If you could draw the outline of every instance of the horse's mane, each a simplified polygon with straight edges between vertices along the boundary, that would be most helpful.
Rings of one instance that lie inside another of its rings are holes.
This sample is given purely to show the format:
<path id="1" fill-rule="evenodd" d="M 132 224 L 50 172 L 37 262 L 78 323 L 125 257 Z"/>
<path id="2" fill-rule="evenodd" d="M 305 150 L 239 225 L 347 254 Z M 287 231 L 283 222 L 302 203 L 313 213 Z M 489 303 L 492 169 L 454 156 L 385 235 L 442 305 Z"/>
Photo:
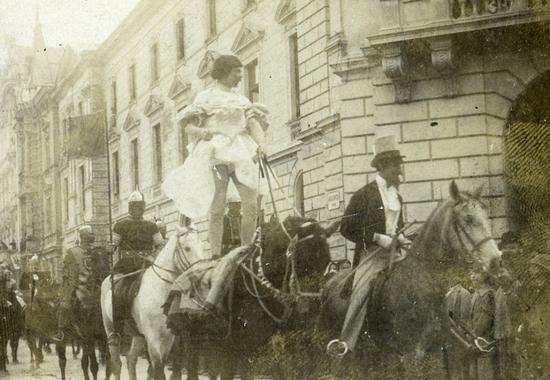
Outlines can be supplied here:
<path id="1" fill-rule="evenodd" d="M 428 259 L 433 259 L 444 260 L 448 254 L 450 247 L 448 247 L 446 234 L 448 233 L 448 229 L 451 225 L 452 221 L 452 209 L 455 204 L 455 200 L 449 199 L 440 202 L 430 215 L 427 221 L 421 227 L 418 237 L 414 240 L 409 253 Z"/>

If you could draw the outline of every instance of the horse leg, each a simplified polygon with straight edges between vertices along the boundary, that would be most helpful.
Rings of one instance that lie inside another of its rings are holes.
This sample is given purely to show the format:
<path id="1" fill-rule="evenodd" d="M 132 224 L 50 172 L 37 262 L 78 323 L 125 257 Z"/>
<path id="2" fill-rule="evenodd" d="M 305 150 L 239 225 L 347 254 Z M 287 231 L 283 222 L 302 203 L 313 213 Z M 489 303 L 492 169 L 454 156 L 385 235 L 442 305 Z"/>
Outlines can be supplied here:
<path id="1" fill-rule="evenodd" d="M 187 344 L 183 350 L 183 355 L 178 355 L 178 359 L 185 357 L 186 359 L 187 380 L 199 380 L 199 354 L 197 349 L 193 349 Z"/>
<path id="2" fill-rule="evenodd" d="M 182 345 L 181 338 L 177 337 L 176 338 L 169 356 L 169 361 L 171 364 L 171 373 L 169 379 L 172 380 L 182 380 L 183 358 Z"/>
<path id="3" fill-rule="evenodd" d="M 127 354 L 126 360 L 129 377 L 129 380 L 137 380 L 137 375 L 136 371 L 137 363 L 139 356 L 144 352 L 145 346 L 145 342 L 143 338 L 137 336 L 133 336 L 130 348 Z"/>
<path id="4" fill-rule="evenodd" d="M 64 343 L 56 343 L 56 350 L 58 358 L 59 367 L 61 372 L 61 379 L 64 380 L 66 379 L 66 361 L 67 363 L 66 354 L 66 348 Z"/>
<path id="5" fill-rule="evenodd" d="M 90 349 L 88 343 L 86 342 L 82 344 L 81 368 L 83 372 L 84 378 L 85 380 L 89 380 L 89 373 L 88 373 Z"/>
<path id="6" fill-rule="evenodd" d="M 93 380 L 97 380 L 97 376 L 99 368 L 97 359 L 95 351 L 95 344 L 93 340 L 92 340 L 90 344 L 89 361 L 90 359 L 89 365 L 90 371 L 92 375 Z"/>
<path id="7" fill-rule="evenodd" d="M 18 358 L 18 351 L 20 334 L 14 334 L 14 335 L 10 340 L 11 351 L 12 357 L 12 362 L 15 364 L 19 363 Z"/>

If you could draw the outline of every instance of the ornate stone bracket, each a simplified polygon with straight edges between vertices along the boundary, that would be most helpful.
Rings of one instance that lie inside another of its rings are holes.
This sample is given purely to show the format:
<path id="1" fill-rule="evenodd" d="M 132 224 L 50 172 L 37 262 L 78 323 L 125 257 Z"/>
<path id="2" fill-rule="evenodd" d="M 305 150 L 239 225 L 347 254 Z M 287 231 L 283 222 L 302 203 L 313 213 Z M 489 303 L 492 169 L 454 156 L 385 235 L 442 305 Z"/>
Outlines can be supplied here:
<path id="1" fill-rule="evenodd" d="M 385 75 L 393 81 L 395 92 L 395 101 L 398 103 L 405 103 L 411 101 L 411 82 L 408 70 L 408 66 L 405 49 L 399 45 L 390 45 L 382 48 L 382 65 Z"/>
<path id="2" fill-rule="evenodd" d="M 431 59 L 433 67 L 439 72 L 445 82 L 446 88 L 446 96 L 451 97 L 457 95 L 457 89 L 455 73 L 454 54 L 453 44 L 451 38 L 432 39 L 429 43 L 431 52 Z"/>

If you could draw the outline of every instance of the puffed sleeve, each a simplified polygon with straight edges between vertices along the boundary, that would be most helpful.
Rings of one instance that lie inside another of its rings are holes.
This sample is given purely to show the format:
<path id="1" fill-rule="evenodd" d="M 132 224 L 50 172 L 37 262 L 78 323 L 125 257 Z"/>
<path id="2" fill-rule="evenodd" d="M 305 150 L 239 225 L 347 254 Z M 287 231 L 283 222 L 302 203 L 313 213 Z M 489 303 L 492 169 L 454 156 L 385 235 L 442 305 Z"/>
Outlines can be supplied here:
<path id="1" fill-rule="evenodd" d="M 260 103 L 252 103 L 245 109 L 245 114 L 247 121 L 254 120 L 260 125 L 263 131 L 267 129 L 269 125 L 268 118 L 269 112 L 268 108 L 264 105 Z"/>

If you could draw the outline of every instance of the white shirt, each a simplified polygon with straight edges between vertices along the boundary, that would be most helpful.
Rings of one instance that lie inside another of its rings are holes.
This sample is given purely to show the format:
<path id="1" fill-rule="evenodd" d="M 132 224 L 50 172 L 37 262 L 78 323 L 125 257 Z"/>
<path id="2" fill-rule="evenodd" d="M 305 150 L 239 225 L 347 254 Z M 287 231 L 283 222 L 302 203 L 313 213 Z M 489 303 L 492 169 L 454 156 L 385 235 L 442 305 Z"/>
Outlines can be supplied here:
<path id="1" fill-rule="evenodd" d="M 398 196 L 398 191 L 396 187 L 392 185 L 388 188 L 386 180 L 379 175 L 377 175 L 375 179 L 378 186 L 379 191 L 384 207 L 385 218 L 386 222 L 386 234 L 390 235 L 394 235 L 396 233 L 401 209 L 401 203 Z"/>

